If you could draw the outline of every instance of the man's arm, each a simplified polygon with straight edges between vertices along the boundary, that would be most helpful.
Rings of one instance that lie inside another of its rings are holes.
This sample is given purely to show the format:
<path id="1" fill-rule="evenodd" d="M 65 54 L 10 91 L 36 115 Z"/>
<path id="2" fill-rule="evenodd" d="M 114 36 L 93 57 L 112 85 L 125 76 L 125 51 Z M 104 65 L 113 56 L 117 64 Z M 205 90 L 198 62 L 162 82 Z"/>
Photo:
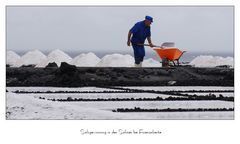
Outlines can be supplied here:
<path id="1" fill-rule="evenodd" d="M 127 44 L 129 47 L 131 45 L 131 41 L 130 41 L 132 33 L 129 31 L 128 35 Z"/>
<path id="2" fill-rule="evenodd" d="M 151 37 L 147 37 L 148 42 L 150 46 L 150 47 L 154 47 L 153 43 L 152 45 Z"/>

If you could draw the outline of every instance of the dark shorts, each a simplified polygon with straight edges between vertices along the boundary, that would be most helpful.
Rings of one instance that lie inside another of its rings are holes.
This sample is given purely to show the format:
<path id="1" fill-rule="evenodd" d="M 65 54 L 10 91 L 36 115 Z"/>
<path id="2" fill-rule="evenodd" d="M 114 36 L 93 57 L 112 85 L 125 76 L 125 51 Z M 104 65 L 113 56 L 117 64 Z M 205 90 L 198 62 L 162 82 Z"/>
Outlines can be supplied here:
<path id="1" fill-rule="evenodd" d="M 134 52 L 135 65 L 136 64 L 140 64 L 140 62 L 142 62 L 144 58 L 145 54 L 145 51 L 144 46 L 132 45 Z"/>

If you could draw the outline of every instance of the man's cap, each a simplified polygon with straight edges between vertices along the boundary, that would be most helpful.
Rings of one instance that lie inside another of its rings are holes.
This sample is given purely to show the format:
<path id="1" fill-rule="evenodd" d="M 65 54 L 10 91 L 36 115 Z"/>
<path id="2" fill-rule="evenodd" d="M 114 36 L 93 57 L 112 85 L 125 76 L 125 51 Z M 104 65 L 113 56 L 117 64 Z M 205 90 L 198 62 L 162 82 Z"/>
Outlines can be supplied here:
<path id="1" fill-rule="evenodd" d="M 153 22 L 153 18 L 150 16 L 145 16 L 145 20 L 149 20 L 149 21 Z"/>

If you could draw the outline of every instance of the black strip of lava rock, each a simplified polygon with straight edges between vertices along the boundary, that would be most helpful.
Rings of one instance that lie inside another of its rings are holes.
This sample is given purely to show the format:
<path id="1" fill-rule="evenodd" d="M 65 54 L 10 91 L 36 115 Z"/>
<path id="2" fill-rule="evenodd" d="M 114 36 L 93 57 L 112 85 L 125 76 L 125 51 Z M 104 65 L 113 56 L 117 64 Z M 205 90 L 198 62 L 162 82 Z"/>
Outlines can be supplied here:
<path id="1" fill-rule="evenodd" d="M 137 107 L 136 107 L 132 109 L 126 108 L 119 108 L 115 110 L 112 110 L 112 112 L 200 112 L 213 111 L 211 112 L 216 111 L 214 112 L 219 111 L 234 111 L 234 109 L 232 108 L 204 108 L 188 109 L 181 109 L 183 108 L 173 109 L 169 108 L 165 109 L 144 109 Z"/>
<path id="2" fill-rule="evenodd" d="M 185 67 L 163 68 L 151 68 L 117 67 L 77 67 L 66 63 L 62 63 L 60 67 L 48 67 L 44 68 L 24 67 L 17 68 L 7 67 L 6 70 L 6 86 L 44 86 L 67 87 L 94 86 L 98 86 L 102 87 L 109 86 L 168 86 L 170 81 L 174 81 L 173 86 L 234 86 L 234 69 L 230 68 L 201 68 Z"/>
<path id="3" fill-rule="evenodd" d="M 158 96 L 159 97 L 151 98 L 117 98 L 97 98 L 93 99 L 85 98 L 76 98 L 68 97 L 65 99 L 54 99 L 56 98 L 51 99 L 47 99 L 47 100 L 63 102 L 68 102 L 85 101 L 199 101 L 212 100 L 229 101 L 234 102 L 234 97 L 225 97 L 221 95 L 222 96 L 217 97 L 214 95 L 207 95 L 205 96 L 200 96 L 178 97 L 174 97 L 170 96 L 166 98 L 162 98 Z M 39 97 L 39 99 L 46 99 L 43 97 Z"/>

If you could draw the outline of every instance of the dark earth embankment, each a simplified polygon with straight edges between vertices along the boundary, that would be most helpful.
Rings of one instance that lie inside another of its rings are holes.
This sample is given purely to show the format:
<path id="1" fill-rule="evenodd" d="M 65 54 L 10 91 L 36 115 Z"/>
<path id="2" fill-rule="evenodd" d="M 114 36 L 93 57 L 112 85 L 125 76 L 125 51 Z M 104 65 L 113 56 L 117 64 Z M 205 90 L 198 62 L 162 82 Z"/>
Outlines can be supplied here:
<path id="1" fill-rule="evenodd" d="M 165 86 L 169 85 L 180 86 L 234 86 L 234 69 L 230 68 L 224 68 L 219 67 L 213 68 L 200 68 L 186 67 L 164 68 L 123 68 L 115 67 L 117 68 L 107 67 L 77 67 L 64 63 L 63 62 L 59 68 L 55 67 L 41 68 L 24 67 L 16 68 L 6 67 L 6 85 L 9 86 L 59 86 L 68 87 L 91 86 L 99 86 L 103 87 L 108 86 Z"/>

